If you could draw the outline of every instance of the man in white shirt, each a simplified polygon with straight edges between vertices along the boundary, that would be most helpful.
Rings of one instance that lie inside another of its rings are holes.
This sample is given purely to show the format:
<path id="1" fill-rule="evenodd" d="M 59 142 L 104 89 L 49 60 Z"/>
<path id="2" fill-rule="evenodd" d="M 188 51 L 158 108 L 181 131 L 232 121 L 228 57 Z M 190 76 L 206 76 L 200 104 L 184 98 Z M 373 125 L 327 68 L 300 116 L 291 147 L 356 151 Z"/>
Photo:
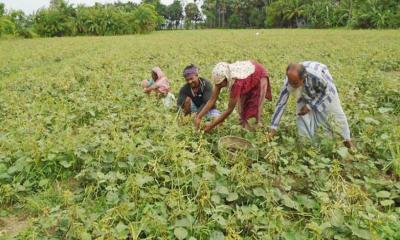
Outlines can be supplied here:
<path id="1" fill-rule="evenodd" d="M 345 113 L 343 111 L 337 91 L 332 78 L 326 65 L 317 62 L 307 61 L 296 64 L 290 64 L 287 69 L 285 82 L 280 94 L 276 109 L 272 117 L 271 131 L 269 133 L 269 138 L 273 138 L 278 128 L 282 116 L 285 110 L 288 100 L 290 94 L 297 93 L 297 126 L 300 135 L 311 139 L 314 138 L 316 129 L 320 126 L 331 133 L 336 130 L 343 138 L 345 146 L 349 148 L 353 147 L 350 135 L 350 131 Z M 329 119 L 332 118 L 334 125 L 330 124 Z"/>

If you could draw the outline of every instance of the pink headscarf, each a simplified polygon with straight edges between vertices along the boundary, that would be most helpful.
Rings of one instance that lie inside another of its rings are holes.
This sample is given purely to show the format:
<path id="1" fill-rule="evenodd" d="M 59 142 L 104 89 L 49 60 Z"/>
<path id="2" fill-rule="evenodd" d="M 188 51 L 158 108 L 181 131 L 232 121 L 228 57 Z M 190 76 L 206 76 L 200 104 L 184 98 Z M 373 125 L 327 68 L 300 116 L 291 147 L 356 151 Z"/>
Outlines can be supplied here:
<path id="1" fill-rule="evenodd" d="M 166 76 L 163 72 L 159 67 L 155 67 L 151 70 L 157 75 L 157 80 L 155 81 L 155 85 L 158 86 L 158 90 L 159 92 L 164 94 L 168 94 L 170 90 L 170 87 L 169 82 Z"/>

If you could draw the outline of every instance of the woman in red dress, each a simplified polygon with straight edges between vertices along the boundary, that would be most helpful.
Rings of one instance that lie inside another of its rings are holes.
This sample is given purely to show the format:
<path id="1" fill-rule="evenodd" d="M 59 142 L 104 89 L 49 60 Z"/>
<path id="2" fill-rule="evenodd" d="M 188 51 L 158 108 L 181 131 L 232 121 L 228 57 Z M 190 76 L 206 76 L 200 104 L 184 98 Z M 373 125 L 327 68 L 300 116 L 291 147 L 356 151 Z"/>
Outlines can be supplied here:
<path id="1" fill-rule="evenodd" d="M 203 109 L 195 118 L 195 125 L 197 129 L 199 128 L 202 118 L 214 105 L 218 98 L 222 88 L 228 87 L 230 94 L 228 108 L 221 116 L 217 118 L 211 123 L 207 123 L 205 127 L 205 132 L 210 132 L 215 127 L 223 122 L 233 111 L 237 104 L 241 124 L 245 129 L 250 129 L 248 121 L 251 118 L 255 118 L 257 126 L 260 123 L 262 111 L 262 107 L 265 99 L 272 100 L 272 96 L 268 73 L 262 65 L 254 61 L 242 61 L 231 64 L 222 62 L 217 64 L 212 73 L 212 78 L 215 84 L 215 87 L 211 98 Z"/>

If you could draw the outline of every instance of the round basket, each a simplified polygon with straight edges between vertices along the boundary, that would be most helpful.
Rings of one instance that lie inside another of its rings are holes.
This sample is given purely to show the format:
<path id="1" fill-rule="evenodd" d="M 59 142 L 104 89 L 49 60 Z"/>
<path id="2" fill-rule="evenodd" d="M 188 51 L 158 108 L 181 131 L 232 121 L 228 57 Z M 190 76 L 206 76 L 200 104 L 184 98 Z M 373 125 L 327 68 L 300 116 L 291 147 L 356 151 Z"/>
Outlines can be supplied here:
<path id="1" fill-rule="evenodd" d="M 240 153 L 244 153 L 255 149 L 255 147 L 252 143 L 245 139 L 239 137 L 233 136 L 226 136 L 221 138 L 220 137 L 218 144 L 218 150 L 221 155 L 226 156 L 226 159 L 230 161 L 230 162 L 234 162 L 236 158 Z"/>

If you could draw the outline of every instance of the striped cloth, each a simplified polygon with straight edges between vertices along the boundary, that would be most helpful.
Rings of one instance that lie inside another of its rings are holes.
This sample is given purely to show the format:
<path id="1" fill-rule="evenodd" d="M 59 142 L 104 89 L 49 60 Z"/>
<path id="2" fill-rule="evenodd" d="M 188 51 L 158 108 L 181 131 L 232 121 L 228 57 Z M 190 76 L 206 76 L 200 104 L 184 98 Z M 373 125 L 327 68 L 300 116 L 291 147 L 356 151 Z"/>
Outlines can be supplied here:
<path id="1" fill-rule="evenodd" d="M 309 109 L 315 110 L 321 112 L 325 110 L 327 105 L 332 102 L 333 97 L 336 93 L 336 88 L 334 84 L 333 79 L 326 65 L 318 62 L 310 61 L 300 62 L 306 69 L 306 74 L 303 87 L 297 100 L 298 104 L 302 103 L 306 105 Z M 279 99 L 276 106 L 276 109 L 272 117 L 271 129 L 277 129 L 282 116 L 285 110 L 289 97 L 291 93 L 295 92 L 294 88 L 289 85 L 287 77 L 285 77 L 284 85 L 281 91 Z"/>

